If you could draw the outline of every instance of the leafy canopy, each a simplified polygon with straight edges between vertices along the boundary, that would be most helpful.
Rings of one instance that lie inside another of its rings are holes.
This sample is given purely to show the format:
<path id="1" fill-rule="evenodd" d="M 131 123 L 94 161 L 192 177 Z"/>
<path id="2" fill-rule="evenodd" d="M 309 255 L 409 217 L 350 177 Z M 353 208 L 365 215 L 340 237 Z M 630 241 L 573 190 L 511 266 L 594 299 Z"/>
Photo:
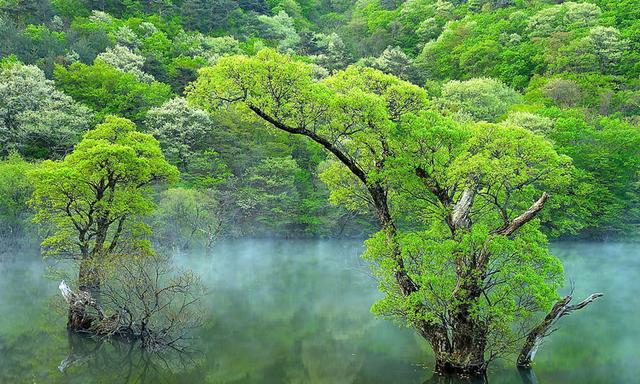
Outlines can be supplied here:
<path id="1" fill-rule="evenodd" d="M 102 256 L 103 252 L 123 252 L 125 247 L 148 246 L 144 239 L 148 229 L 142 218 L 151 212 L 154 206 L 151 198 L 150 189 L 152 183 L 162 181 L 172 182 L 176 180 L 178 171 L 165 160 L 158 143 L 151 135 L 138 132 L 132 122 L 123 118 L 108 116 L 103 123 L 86 133 L 73 152 L 60 161 L 45 161 L 29 175 L 35 189 L 31 202 L 36 211 L 35 221 L 47 225 L 50 230 L 42 244 L 49 254 L 77 257 L 79 252 L 82 257 Z"/>
<path id="2" fill-rule="evenodd" d="M 549 251 L 538 219 L 520 217 L 529 210 L 539 210 L 550 194 L 560 196 L 571 181 L 572 164 L 569 158 L 558 154 L 543 136 L 516 125 L 483 123 L 461 123 L 430 109 L 424 89 L 373 69 L 354 66 L 317 80 L 311 66 L 266 49 L 253 57 L 237 56 L 222 58 L 214 67 L 203 69 L 190 92 L 191 99 L 210 109 L 227 103 L 257 115 L 284 131 L 306 136 L 321 144 L 339 160 L 326 167 L 322 177 L 331 190 L 332 201 L 354 209 L 377 208 L 384 229 L 367 240 L 365 257 L 370 260 L 385 297 L 373 307 L 376 313 L 402 320 L 411 325 L 426 324 L 447 328 L 455 325 L 452 313 L 469 310 L 474 321 L 486 325 L 490 348 L 502 351 L 522 336 L 513 325 L 531 320 L 536 312 L 548 309 L 557 297 L 556 290 L 563 282 L 562 265 Z M 417 288 L 409 292 L 398 280 L 399 269 Z M 480 295 L 465 291 L 467 286 L 484 292 Z M 459 210 L 465 223 L 456 223 Z M 384 212 L 388 203 L 390 214 Z"/>

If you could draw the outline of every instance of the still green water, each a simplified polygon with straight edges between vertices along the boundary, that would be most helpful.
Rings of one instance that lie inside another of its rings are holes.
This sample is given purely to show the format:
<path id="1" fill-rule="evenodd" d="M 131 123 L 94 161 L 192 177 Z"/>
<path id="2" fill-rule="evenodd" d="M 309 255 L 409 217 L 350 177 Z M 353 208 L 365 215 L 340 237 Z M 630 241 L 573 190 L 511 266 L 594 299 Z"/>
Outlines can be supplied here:
<path id="1" fill-rule="evenodd" d="M 64 329 L 65 319 L 50 308 L 51 297 L 57 294 L 57 281 L 46 279 L 46 265 L 37 254 L 15 253 L 13 259 L 0 262 L 0 383 L 429 383 L 453 383 L 458 381 L 432 377 L 433 358 L 427 345 L 410 330 L 373 317 L 368 309 L 378 296 L 376 284 L 368 274 L 367 267 L 358 257 L 362 249 L 360 241 L 285 241 L 244 240 L 220 242 L 210 255 L 197 252 L 176 255 L 176 263 L 193 269 L 200 274 L 209 291 L 202 304 L 207 311 L 205 326 L 196 332 L 193 344 L 198 352 L 187 357 L 168 354 L 160 358 L 143 354 L 128 346 L 68 337 Z M 567 277 L 576 282 L 575 293 L 579 298 L 594 291 L 605 291 L 605 297 L 585 310 L 561 320 L 560 329 L 552 335 L 539 352 L 534 376 L 523 377 L 510 362 L 495 363 L 488 375 L 489 383 L 637 383 L 640 375 L 640 249 L 635 244 L 559 243 L 552 247 L 564 263 Z M 61 372 L 58 366 L 66 359 L 75 361 Z"/>

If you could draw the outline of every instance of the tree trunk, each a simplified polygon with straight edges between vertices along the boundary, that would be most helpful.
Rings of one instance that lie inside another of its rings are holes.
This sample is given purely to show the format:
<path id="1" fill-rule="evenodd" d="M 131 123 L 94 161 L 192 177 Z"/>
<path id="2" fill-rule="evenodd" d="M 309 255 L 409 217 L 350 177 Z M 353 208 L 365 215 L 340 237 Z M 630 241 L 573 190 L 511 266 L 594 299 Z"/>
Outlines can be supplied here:
<path id="1" fill-rule="evenodd" d="M 460 376 L 480 376 L 485 374 L 488 363 L 485 359 L 486 337 L 487 330 L 485 326 L 479 323 L 467 312 L 454 315 L 452 328 L 436 338 L 432 338 L 431 344 L 434 351 L 436 363 L 435 368 L 436 372 L 443 374 L 454 374 Z"/>
<path id="2" fill-rule="evenodd" d="M 471 377 L 484 376 L 486 372 L 487 366 L 486 362 L 482 361 L 481 362 L 461 361 L 452 361 L 451 357 L 448 355 L 440 358 L 436 356 L 435 372 L 444 375 L 454 375 L 460 377 Z M 463 358 L 467 357 L 461 356 Z"/>
<path id="3" fill-rule="evenodd" d="M 100 278 L 94 260 L 88 256 L 84 256 L 80 262 L 78 273 L 78 286 L 79 290 L 77 294 L 71 291 L 63 280 L 59 287 L 63 296 L 69 305 L 68 315 L 67 330 L 74 332 L 90 332 L 96 320 L 98 320 L 95 315 L 88 313 L 86 307 L 91 303 L 96 307 L 98 306 L 97 301 L 100 296 Z"/>
<path id="4" fill-rule="evenodd" d="M 78 278 L 79 290 L 88 292 L 97 300 L 99 299 L 100 289 L 100 284 L 101 284 L 98 270 L 95 261 L 91 258 L 83 258 L 80 263 L 79 270 Z"/>
<path id="5" fill-rule="evenodd" d="M 103 320 L 104 316 L 102 309 L 87 291 L 78 290 L 78 293 L 72 291 L 64 280 L 59 285 L 59 287 L 61 294 L 69 306 L 68 313 L 68 320 L 67 327 L 70 331 L 77 332 L 89 332 L 94 324 L 94 322 Z M 87 305 L 95 310 L 95 314 L 87 313 Z"/>
<path id="6" fill-rule="evenodd" d="M 423 321 L 415 324 L 415 328 L 422 337 L 429 342 L 434 352 L 436 373 L 443 375 L 453 375 L 461 377 L 481 376 L 485 374 L 488 363 L 484 358 L 486 344 L 485 340 L 486 328 L 469 317 L 463 320 L 459 318 L 449 329 L 440 324 L 431 324 Z"/>

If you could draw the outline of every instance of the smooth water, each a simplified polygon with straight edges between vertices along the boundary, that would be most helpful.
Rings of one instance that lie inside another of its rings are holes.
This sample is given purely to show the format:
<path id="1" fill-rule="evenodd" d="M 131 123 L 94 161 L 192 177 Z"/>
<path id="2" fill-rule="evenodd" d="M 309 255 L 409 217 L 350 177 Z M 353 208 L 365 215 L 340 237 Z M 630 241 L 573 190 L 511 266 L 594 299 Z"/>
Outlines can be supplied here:
<path id="1" fill-rule="evenodd" d="M 14 261 L 0 262 L 0 383 L 114 383 L 137 382 L 160 383 L 434 383 L 454 382 L 432 376 L 433 358 L 427 345 L 409 329 L 399 327 L 388 321 L 375 319 L 368 309 L 379 295 L 366 266 L 359 258 L 361 241 L 283 241 L 243 240 L 220 242 L 210 255 L 195 253 L 178 255 L 175 262 L 199 272 L 209 291 L 202 304 L 208 312 L 205 325 L 195 336 L 194 345 L 199 352 L 188 356 L 149 356 L 124 344 L 100 343 L 66 335 L 64 317 L 51 308 L 51 297 L 57 294 L 57 281 L 46 278 L 46 264 L 35 254 L 14 254 Z M 508 362 L 497 362 L 488 375 L 489 383 L 635 383 L 640 376 L 640 250 L 635 244 L 560 243 L 554 245 L 555 252 L 564 261 L 567 278 L 575 281 L 575 297 L 580 298 L 594 291 L 604 291 L 606 296 L 586 309 L 562 319 L 559 330 L 552 335 L 539 352 L 534 376 L 524 377 Z M 62 372 L 57 368 L 65 359 L 73 362 Z"/>

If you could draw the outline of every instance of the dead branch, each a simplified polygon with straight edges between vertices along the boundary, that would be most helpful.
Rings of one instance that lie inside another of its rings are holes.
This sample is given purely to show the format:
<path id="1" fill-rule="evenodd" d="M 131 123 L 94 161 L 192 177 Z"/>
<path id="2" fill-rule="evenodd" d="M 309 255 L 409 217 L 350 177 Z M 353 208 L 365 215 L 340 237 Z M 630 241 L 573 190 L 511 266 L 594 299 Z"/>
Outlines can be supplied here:
<path id="1" fill-rule="evenodd" d="M 575 311 L 585 307 L 603 295 L 603 293 L 593 293 L 585 299 L 577 304 L 571 306 L 572 294 L 568 295 L 556 302 L 550 311 L 540 323 L 530 331 L 526 338 L 525 343 L 518 357 L 517 366 L 523 368 L 529 368 L 533 362 L 536 354 L 544 338 L 553 332 L 553 325 L 562 317 L 570 314 Z"/>

